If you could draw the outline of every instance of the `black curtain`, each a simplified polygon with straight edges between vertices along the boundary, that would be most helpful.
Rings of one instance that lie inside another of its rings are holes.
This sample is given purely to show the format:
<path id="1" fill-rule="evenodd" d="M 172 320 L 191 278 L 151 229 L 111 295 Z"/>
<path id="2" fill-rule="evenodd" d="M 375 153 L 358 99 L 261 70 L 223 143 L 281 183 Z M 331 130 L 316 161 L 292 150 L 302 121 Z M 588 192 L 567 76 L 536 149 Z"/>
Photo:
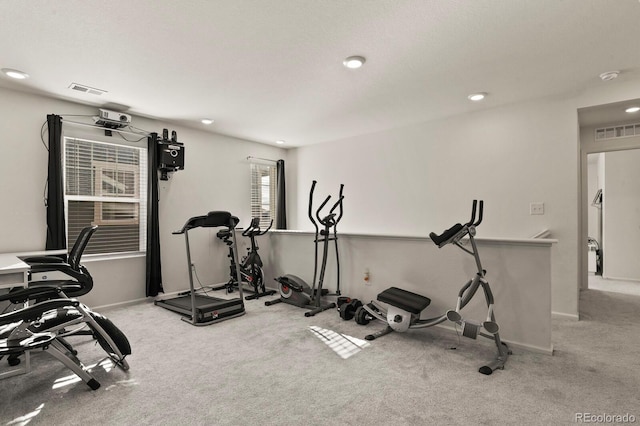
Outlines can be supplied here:
<path id="1" fill-rule="evenodd" d="M 277 161 L 277 176 L 276 207 L 276 229 L 287 229 L 286 210 L 285 171 L 285 165 L 284 160 L 281 159 Z"/>
<path id="2" fill-rule="evenodd" d="M 159 292 L 164 292 L 162 284 L 161 261 L 158 209 L 159 200 L 158 195 L 157 147 L 157 133 L 151 133 L 148 139 L 148 188 L 147 211 L 146 274 L 146 296 L 157 296 Z"/>
<path id="3" fill-rule="evenodd" d="M 47 227 L 46 248 L 48 250 L 66 249 L 66 229 L 64 205 L 64 195 L 62 161 L 62 144 L 61 140 L 62 128 L 62 121 L 60 116 L 52 114 L 47 115 L 48 135 L 48 148 L 49 152 L 48 163 L 47 195 L 46 212 Z"/>

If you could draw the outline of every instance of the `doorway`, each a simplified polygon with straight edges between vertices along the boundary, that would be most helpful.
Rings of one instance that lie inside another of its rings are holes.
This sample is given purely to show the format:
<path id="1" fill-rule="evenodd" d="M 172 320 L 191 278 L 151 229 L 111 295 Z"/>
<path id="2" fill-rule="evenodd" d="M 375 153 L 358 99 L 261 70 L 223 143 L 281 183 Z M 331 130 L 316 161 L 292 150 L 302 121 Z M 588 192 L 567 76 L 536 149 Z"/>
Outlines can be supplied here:
<path id="1" fill-rule="evenodd" d="M 595 290 L 627 294 L 640 295 L 640 263 L 636 261 L 640 256 L 640 167 L 640 149 L 604 152 L 587 154 L 587 200 L 591 200 L 588 206 L 587 257 L 587 269 L 588 273 L 587 288 Z"/>
<path id="2" fill-rule="evenodd" d="M 639 104 L 640 100 L 636 99 L 618 103 L 598 106 L 578 110 L 580 133 L 580 218 L 579 238 L 580 290 L 591 289 L 629 294 L 640 295 L 640 240 L 640 166 L 640 117 L 632 117 L 624 112 L 630 104 Z"/>

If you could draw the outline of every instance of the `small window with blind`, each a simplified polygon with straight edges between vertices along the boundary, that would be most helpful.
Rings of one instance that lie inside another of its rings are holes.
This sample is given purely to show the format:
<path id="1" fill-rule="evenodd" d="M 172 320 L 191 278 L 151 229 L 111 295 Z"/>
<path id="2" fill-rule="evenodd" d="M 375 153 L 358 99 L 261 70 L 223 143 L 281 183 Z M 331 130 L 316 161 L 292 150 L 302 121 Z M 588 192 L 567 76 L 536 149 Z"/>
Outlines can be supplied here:
<path id="1" fill-rule="evenodd" d="M 252 218 L 256 217 L 260 218 L 260 227 L 266 229 L 269 225 L 271 220 L 275 220 L 276 198 L 276 165 L 250 163 L 251 177 L 251 210 Z"/>
<path id="2" fill-rule="evenodd" d="M 65 198 L 67 217 L 67 231 L 68 247 L 72 246 L 81 229 L 91 225 L 98 225 L 99 229 L 84 252 L 88 254 L 134 252 L 146 250 L 146 209 L 147 163 L 146 149 L 134 147 L 66 137 L 64 141 L 65 176 Z"/>

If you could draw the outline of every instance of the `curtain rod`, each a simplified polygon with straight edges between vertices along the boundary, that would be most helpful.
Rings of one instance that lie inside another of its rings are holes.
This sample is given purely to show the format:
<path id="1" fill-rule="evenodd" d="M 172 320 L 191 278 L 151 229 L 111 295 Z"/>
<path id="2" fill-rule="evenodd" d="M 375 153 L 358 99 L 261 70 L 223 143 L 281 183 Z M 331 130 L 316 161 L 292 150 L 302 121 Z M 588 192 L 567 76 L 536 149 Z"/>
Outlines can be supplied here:
<path id="1" fill-rule="evenodd" d="M 249 161 L 252 160 L 257 160 L 266 161 L 270 162 L 277 163 L 277 160 L 268 159 L 256 157 L 248 156 L 247 157 L 246 159 Z"/>
<path id="2" fill-rule="evenodd" d="M 68 120 L 63 117 L 61 117 L 63 122 L 66 123 L 82 126 L 90 127 L 103 130 L 107 130 L 122 133 L 128 134 L 136 136 L 147 136 L 147 137 L 151 134 L 146 132 L 137 133 L 116 129 L 107 128 L 93 124 L 90 124 L 72 121 Z"/>

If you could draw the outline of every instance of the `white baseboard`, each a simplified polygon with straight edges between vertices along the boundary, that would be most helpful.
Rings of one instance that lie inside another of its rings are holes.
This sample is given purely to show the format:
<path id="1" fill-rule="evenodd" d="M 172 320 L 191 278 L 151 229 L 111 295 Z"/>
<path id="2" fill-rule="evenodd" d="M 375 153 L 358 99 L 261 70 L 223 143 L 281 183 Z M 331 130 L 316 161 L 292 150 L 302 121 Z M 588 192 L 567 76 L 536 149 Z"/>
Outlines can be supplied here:
<path id="1" fill-rule="evenodd" d="M 98 306 L 96 307 L 91 307 L 91 310 L 98 312 L 109 310 L 116 308 L 124 307 L 144 303 L 150 303 L 153 301 L 149 298 L 141 298 L 143 299 L 138 299 L 111 304 Z"/>
<path id="2" fill-rule="evenodd" d="M 536 346 L 527 345 L 527 344 L 518 343 L 506 340 L 502 340 L 509 345 L 510 349 L 516 348 L 530 352 L 541 353 L 547 355 L 554 355 L 554 350 L 552 343 L 548 348 Z"/>
<path id="3" fill-rule="evenodd" d="M 579 315 L 574 314 L 570 314 L 558 312 L 552 312 L 552 318 L 559 319 L 567 319 L 577 321 L 579 321 Z"/>
<path id="4" fill-rule="evenodd" d="M 553 343 L 548 347 L 536 346 L 523 343 L 514 342 L 510 340 L 500 339 L 509 346 L 510 349 L 516 348 L 527 351 L 531 352 L 540 353 L 547 355 L 553 355 Z M 454 326 L 442 324 L 439 324 L 435 327 L 443 328 L 455 333 L 460 334 L 460 331 L 455 328 Z"/>

